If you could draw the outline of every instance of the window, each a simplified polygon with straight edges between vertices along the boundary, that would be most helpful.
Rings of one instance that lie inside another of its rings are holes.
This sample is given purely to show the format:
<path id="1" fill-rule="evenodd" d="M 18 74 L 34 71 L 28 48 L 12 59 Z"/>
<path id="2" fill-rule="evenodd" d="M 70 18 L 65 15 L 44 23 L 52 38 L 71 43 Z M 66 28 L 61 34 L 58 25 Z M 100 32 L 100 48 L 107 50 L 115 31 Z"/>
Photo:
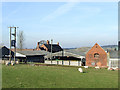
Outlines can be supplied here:
<path id="1" fill-rule="evenodd" d="M 97 45 L 96 43 L 96 47 L 97 49 Z"/>
<path id="2" fill-rule="evenodd" d="M 94 58 L 99 58 L 99 54 L 97 53 L 95 53 L 94 56 Z"/>
<path id="3" fill-rule="evenodd" d="M 92 62 L 91 65 L 94 66 L 95 66 L 95 62 Z"/>

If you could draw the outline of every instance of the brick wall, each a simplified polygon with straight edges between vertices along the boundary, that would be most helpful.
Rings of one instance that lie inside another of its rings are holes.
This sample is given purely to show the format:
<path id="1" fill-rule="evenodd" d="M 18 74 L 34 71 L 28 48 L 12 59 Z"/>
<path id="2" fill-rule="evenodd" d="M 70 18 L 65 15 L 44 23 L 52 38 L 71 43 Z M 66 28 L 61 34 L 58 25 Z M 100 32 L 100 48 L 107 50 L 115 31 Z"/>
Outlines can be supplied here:
<path id="1" fill-rule="evenodd" d="M 102 46 L 101 48 L 97 43 L 87 52 L 86 57 L 86 65 L 89 66 L 93 67 L 97 66 L 102 67 L 106 67 L 107 65 L 107 54 L 104 50 L 103 48 L 102 50 Z"/>

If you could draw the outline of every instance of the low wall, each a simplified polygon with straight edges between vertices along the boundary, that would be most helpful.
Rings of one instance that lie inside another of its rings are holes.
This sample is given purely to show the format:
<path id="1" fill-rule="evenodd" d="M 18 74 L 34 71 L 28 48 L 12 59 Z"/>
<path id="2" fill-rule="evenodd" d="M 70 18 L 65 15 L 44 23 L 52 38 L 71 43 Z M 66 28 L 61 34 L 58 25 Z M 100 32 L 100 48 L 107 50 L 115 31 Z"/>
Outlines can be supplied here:
<path id="1" fill-rule="evenodd" d="M 81 61 L 52 61 L 52 62 L 47 60 L 46 59 L 45 64 L 51 64 L 64 65 L 77 66 L 82 66 L 82 65 Z"/>

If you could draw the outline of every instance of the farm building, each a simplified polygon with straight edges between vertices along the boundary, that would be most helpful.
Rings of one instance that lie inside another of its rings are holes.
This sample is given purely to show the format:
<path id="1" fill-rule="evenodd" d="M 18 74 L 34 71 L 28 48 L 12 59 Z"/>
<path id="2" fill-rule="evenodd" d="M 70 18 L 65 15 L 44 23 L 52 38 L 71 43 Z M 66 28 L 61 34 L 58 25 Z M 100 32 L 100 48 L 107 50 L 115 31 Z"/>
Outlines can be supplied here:
<path id="1" fill-rule="evenodd" d="M 71 61 L 78 61 L 80 64 L 80 66 L 85 66 L 85 52 L 80 52 L 79 50 L 78 53 L 76 49 L 74 50 L 66 50 L 58 52 L 52 54 L 52 59 L 54 60 L 58 60 Z M 45 57 L 46 60 L 50 60 L 51 54 L 47 54 Z"/>
<path id="2" fill-rule="evenodd" d="M 115 44 L 114 47 L 108 48 L 109 47 L 104 48 L 106 47 L 103 48 L 101 47 L 96 43 L 86 54 L 86 64 L 87 66 L 91 66 L 94 67 L 92 66 L 106 67 L 114 67 L 118 68 L 119 62 L 120 62 L 119 59 L 120 61 L 119 57 L 120 58 L 118 49 L 117 48 Z"/>
<path id="3" fill-rule="evenodd" d="M 88 65 L 86 66 L 93 66 L 91 67 L 95 66 L 106 67 L 111 65 L 114 66 L 118 67 L 118 52 L 116 48 L 115 50 L 116 46 L 116 45 L 103 46 L 103 48 L 101 47 L 96 43 L 92 48 L 90 47 L 84 47 L 73 49 L 67 49 L 63 51 L 65 52 L 60 51 L 60 52 L 53 53 L 52 56 L 52 57 L 55 61 L 56 59 L 61 60 L 72 60 L 70 61 L 78 60 L 80 61 L 82 66 Z M 49 60 L 51 56 L 51 54 L 47 55 L 45 57 L 46 60 Z M 109 63 L 111 62 L 112 64 Z M 116 66 L 115 64 L 116 62 Z"/>
<path id="4" fill-rule="evenodd" d="M 5 46 L 0 46 L 0 58 L 4 59 L 8 59 L 10 55 L 10 49 Z M 12 58 L 14 56 L 14 52 L 12 50 L 11 52 Z"/>
<path id="5" fill-rule="evenodd" d="M 44 51 L 38 51 L 34 50 L 36 51 L 17 51 L 16 56 L 16 58 L 20 60 L 21 63 L 22 61 L 22 60 L 26 62 L 35 62 L 44 63 L 44 56 L 48 54 L 48 52 Z"/>
<path id="6" fill-rule="evenodd" d="M 102 47 L 101 47 L 96 43 L 86 54 L 86 65 L 89 66 L 99 66 L 100 67 L 105 66 L 103 67 L 107 66 L 107 54 Z"/>
<path id="7" fill-rule="evenodd" d="M 37 43 L 37 48 L 35 49 L 40 50 L 44 50 L 50 52 L 51 52 L 51 45 L 47 39 L 47 43 L 45 44 L 40 45 L 40 42 Z M 53 53 L 61 51 L 62 51 L 64 50 L 60 47 L 59 43 L 55 44 L 52 44 L 52 51 Z"/>

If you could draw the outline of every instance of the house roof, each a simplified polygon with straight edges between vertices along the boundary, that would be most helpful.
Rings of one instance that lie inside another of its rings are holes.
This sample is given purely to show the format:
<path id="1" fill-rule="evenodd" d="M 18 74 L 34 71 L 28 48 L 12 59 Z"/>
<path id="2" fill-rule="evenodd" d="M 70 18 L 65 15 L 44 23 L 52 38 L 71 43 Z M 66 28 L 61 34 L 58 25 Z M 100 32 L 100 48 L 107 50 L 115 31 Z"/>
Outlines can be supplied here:
<path id="1" fill-rule="evenodd" d="M 58 52 L 63 50 L 60 46 L 56 44 L 52 44 L 52 52 L 55 53 L 53 52 Z M 48 49 L 49 52 L 51 52 L 51 44 L 44 44 Z"/>
<path id="2" fill-rule="evenodd" d="M 16 52 L 27 56 L 29 56 L 42 55 L 47 55 L 49 53 L 46 51 L 40 51 L 34 50 L 36 51 L 18 51 Z"/>

